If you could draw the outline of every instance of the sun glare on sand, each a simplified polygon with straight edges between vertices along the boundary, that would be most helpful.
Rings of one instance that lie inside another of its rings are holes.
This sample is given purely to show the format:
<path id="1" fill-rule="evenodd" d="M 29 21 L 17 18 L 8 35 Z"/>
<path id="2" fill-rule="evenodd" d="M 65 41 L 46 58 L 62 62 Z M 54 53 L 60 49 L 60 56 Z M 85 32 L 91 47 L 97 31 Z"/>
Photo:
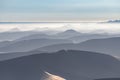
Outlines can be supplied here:
<path id="1" fill-rule="evenodd" d="M 45 72 L 46 77 L 45 78 L 44 80 L 67 80 L 59 76 L 51 74 L 47 72 Z"/>

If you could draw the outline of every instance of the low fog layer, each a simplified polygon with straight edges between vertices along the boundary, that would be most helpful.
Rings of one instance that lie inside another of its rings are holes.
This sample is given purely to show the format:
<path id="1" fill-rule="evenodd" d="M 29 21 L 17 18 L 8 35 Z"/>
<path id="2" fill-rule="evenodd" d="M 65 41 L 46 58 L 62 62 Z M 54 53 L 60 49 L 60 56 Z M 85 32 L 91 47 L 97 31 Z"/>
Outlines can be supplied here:
<path id="1" fill-rule="evenodd" d="M 118 23 L 1 23 L 0 26 L 0 30 L 1 32 L 8 31 L 12 32 L 13 31 L 32 31 L 30 30 L 35 31 L 53 31 L 51 32 L 56 31 L 63 31 L 68 29 L 72 29 L 85 33 L 92 33 L 90 32 L 95 33 L 120 33 L 120 26 L 119 28 L 120 24 Z"/>

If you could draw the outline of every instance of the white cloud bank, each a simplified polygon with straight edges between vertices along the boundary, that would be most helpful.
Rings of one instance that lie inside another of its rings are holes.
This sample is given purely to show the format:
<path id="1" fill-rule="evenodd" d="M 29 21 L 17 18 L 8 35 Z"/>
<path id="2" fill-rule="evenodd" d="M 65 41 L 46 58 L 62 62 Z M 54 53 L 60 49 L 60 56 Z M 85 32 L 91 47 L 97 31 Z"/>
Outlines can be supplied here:
<path id="1" fill-rule="evenodd" d="M 16 24 L 0 24 L 0 32 L 7 31 L 11 30 L 16 28 L 22 31 L 34 30 L 43 31 L 48 30 L 55 31 L 53 30 L 58 31 L 63 31 L 68 29 L 72 29 L 85 33 L 112 33 L 110 34 L 116 33 L 120 33 L 120 24 L 114 23 L 116 24 L 104 23 L 27 23 L 21 24 L 23 23 L 20 23 Z"/>

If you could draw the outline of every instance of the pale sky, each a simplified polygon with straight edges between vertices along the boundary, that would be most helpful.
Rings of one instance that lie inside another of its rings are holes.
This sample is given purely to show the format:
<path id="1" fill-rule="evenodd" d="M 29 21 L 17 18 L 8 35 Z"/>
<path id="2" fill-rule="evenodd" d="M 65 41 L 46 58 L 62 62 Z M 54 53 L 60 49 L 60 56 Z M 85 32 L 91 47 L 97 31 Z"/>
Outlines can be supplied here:
<path id="1" fill-rule="evenodd" d="M 61 21 L 95 21 L 97 20 L 98 21 L 112 19 L 119 19 L 120 17 L 120 0 L 0 0 L 0 23 L 1 21 L 4 22 L 36 22 L 58 21 L 58 22 Z"/>

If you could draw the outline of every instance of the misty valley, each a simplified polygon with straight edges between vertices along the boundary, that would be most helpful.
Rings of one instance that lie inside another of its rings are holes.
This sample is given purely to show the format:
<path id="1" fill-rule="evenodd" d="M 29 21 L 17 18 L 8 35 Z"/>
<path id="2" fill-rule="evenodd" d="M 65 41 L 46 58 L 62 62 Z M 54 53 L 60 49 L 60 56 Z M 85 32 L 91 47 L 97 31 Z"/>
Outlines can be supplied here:
<path id="1" fill-rule="evenodd" d="M 0 23 L 0 26 L 12 26 L 11 28 L 4 30 L 0 32 L 0 80 L 120 80 L 120 31 L 119 33 L 120 28 L 117 26 L 120 26 L 118 19 L 116 23 L 112 21 L 111 21 L 103 23 L 6 23 Z M 35 26 L 40 26 L 35 28 L 31 28 L 24 30 L 24 26 L 29 27 L 30 25 Z M 96 26 L 102 28 L 97 28 L 95 29 Z M 49 26 L 54 26 L 50 28 L 49 27 Z M 16 27 L 16 25 L 18 26 L 20 27 Z M 43 26 L 45 27 L 40 27 Z M 75 27 L 77 26 L 78 28 Z M 112 28 L 107 28 L 110 27 Z"/>

